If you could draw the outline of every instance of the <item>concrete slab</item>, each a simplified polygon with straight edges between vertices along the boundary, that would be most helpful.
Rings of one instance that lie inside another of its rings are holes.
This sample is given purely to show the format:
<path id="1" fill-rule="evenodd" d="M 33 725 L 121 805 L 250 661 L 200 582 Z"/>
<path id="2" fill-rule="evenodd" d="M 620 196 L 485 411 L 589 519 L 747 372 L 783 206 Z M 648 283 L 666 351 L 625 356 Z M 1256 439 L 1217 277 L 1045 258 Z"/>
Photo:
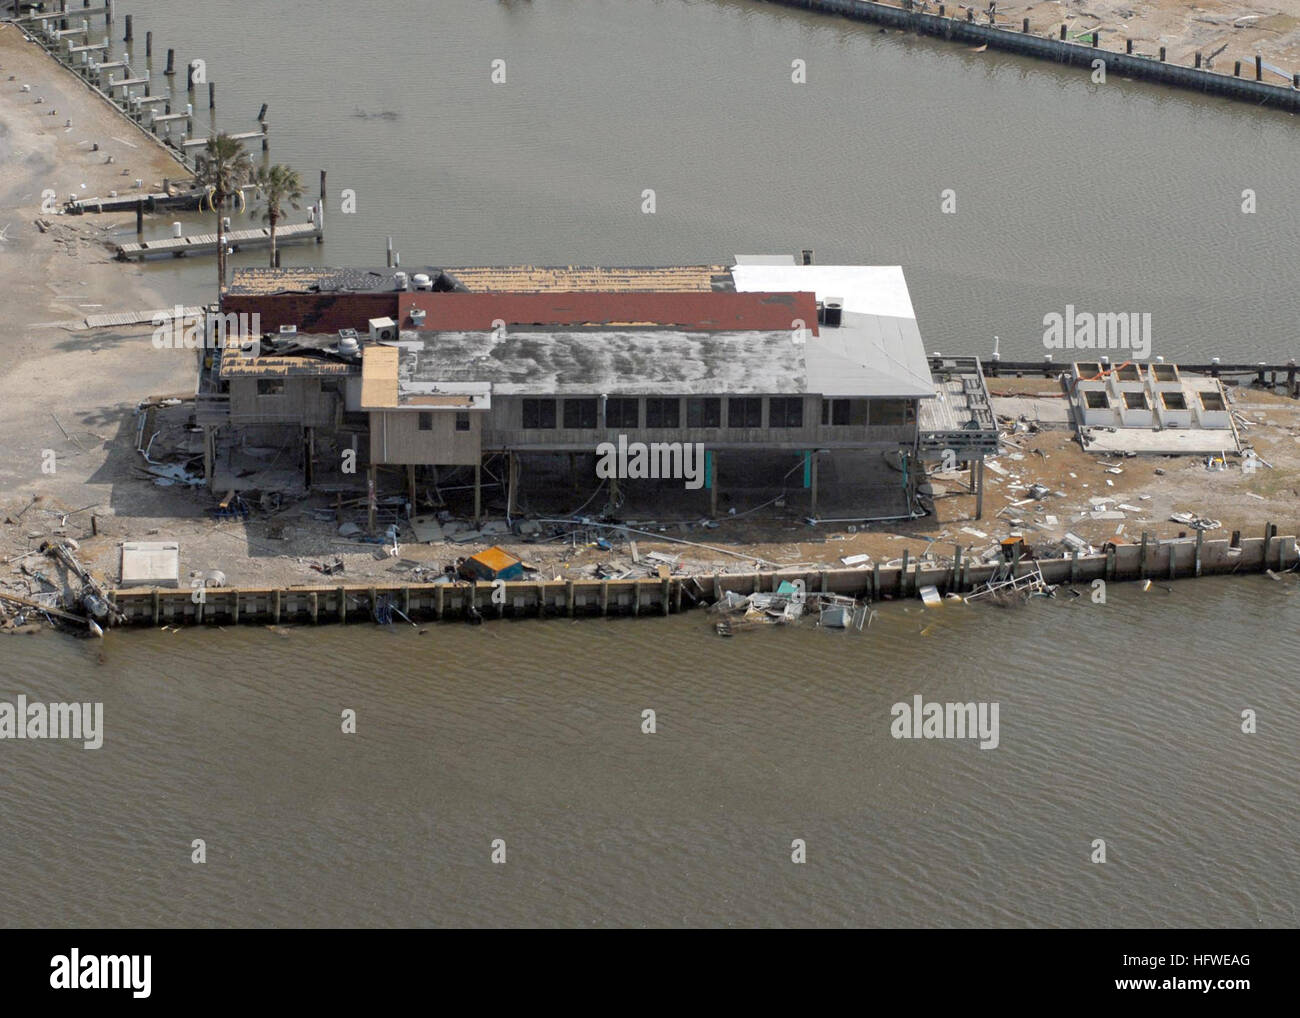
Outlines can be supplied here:
<path id="1" fill-rule="evenodd" d="M 1225 452 L 1239 452 L 1237 436 L 1229 429 L 1169 429 L 1155 430 L 1132 428 L 1124 428 L 1113 431 L 1105 429 L 1084 428 L 1080 430 L 1085 451 L 1096 454 L 1114 455 L 1132 452 L 1141 455 L 1219 455 Z"/>
<path id="2" fill-rule="evenodd" d="M 151 586 L 175 588 L 179 586 L 179 546 L 177 542 L 124 542 L 122 546 L 121 567 L 121 583 L 122 587 Z"/>
<path id="3" fill-rule="evenodd" d="M 444 539 L 443 529 L 436 516 L 430 515 L 416 515 L 409 520 L 410 525 L 416 536 L 417 541 L 424 543 L 440 541 Z"/>
<path id="4" fill-rule="evenodd" d="M 1073 424 L 1073 412 L 1069 401 L 1062 396 L 1046 397 L 1027 396 L 992 396 L 990 401 L 995 415 L 1018 420 L 1022 417 L 1043 427 L 1054 428 L 1066 428 Z M 991 382 L 996 385 L 999 379 L 995 379 Z"/>

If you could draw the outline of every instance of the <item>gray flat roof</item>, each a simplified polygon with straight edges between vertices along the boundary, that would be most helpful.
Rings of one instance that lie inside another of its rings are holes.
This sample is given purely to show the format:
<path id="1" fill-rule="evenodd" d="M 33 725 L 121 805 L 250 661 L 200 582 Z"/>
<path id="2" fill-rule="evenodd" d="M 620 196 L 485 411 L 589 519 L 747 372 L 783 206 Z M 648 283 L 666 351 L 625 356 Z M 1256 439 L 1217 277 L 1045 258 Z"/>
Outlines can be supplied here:
<path id="1" fill-rule="evenodd" d="M 491 382 L 494 394 L 585 395 L 602 393 L 627 395 L 749 393 L 798 393 L 807 391 L 802 349 L 788 331 L 699 333 L 664 330 L 511 332 L 499 338 L 491 332 L 445 332 L 423 335 L 423 347 L 406 342 L 417 334 L 403 333 L 403 353 L 399 368 L 400 381 Z"/>
<path id="2" fill-rule="evenodd" d="M 817 394 L 840 397 L 933 398 L 934 389 L 914 320 L 845 313 L 842 327 L 825 327 L 798 343 L 789 330 L 702 333 L 665 330 L 510 331 L 499 337 L 491 332 L 402 333 L 399 378 L 404 382 L 489 382 L 497 395 L 674 394 Z"/>

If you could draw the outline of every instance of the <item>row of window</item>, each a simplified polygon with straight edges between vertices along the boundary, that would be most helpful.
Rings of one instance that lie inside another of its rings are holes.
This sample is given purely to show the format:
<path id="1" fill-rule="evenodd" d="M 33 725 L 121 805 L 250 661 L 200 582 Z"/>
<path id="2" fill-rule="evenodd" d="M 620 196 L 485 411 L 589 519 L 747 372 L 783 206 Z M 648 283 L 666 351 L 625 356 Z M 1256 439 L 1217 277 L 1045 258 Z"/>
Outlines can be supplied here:
<path id="1" fill-rule="evenodd" d="M 673 429 L 681 427 L 682 400 L 675 397 L 645 399 L 644 426 L 641 421 L 641 399 L 633 397 L 611 397 L 606 400 L 605 427 L 632 430 L 645 429 Z M 876 426 L 899 426 L 914 418 L 912 404 L 905 400 L 861 400 L 836 399 L 822 401 L 822 426 L 865 424 Z M 598 400 L 594 398 L 524 398 L 522 402 L 522 429 L 555 429 L 557 425 L 557 403 L 563 403 L 562 417 L 564 429 L 591 430 L 598 428 Z M 685 401 L 686 428 L 705 429 L 722 427 L 722 397 L 687 397 Z M 727 428 L 763 428 L 763 397 L 732 397 L 727 399 Z M 769 397 L 767 428 L 790 429 L 803 427 L 803 397 Z"/>

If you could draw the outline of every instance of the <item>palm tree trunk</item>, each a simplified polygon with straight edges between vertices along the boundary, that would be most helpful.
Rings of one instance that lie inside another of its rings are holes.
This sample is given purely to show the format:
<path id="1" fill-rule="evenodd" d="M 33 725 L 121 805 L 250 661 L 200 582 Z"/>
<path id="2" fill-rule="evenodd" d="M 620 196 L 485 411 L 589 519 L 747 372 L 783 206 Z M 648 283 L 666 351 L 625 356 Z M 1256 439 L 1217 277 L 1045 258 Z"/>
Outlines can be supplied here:
<path id="1" fill-rule="evenodd" d="M 276 236 L 278 216 L 274 211 L 269 214 L 270 234 L 270 268 L 276 267 Z"/>
<path id="2" fill-rule="evenodd" d="M 217 263 L 219 276 L 218 297 L 219 303 L 224 289 L 226 277 L 225 267 L 226 251 L 224 228 L 224 195 L 217 195 L 217 240 L 218 254 Z"/>

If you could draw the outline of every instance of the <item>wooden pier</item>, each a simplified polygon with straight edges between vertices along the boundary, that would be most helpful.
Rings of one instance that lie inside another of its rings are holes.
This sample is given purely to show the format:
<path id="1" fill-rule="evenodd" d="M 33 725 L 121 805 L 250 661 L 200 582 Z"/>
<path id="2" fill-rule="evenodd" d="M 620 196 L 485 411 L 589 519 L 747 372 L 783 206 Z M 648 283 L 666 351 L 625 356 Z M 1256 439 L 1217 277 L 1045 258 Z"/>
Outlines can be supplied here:
<path id="1" fill-rule="evenodd" d="M 142 261 L 152 257 L 180 257 L 216 253 L 218 241 L 216 233 L 201 234 L 121 244 L 117 246 L 117 259 L 124 261 Z M 227 231 L 224 236 L 227 246 L 236 251 L 269 248 L 271 234 L 269 226 L 251 229 Z M 276 233 L 276 246 L 314 241 L 318 243 L 323 240 L 323 229 L 315 222 L 278 226 Z"/>

